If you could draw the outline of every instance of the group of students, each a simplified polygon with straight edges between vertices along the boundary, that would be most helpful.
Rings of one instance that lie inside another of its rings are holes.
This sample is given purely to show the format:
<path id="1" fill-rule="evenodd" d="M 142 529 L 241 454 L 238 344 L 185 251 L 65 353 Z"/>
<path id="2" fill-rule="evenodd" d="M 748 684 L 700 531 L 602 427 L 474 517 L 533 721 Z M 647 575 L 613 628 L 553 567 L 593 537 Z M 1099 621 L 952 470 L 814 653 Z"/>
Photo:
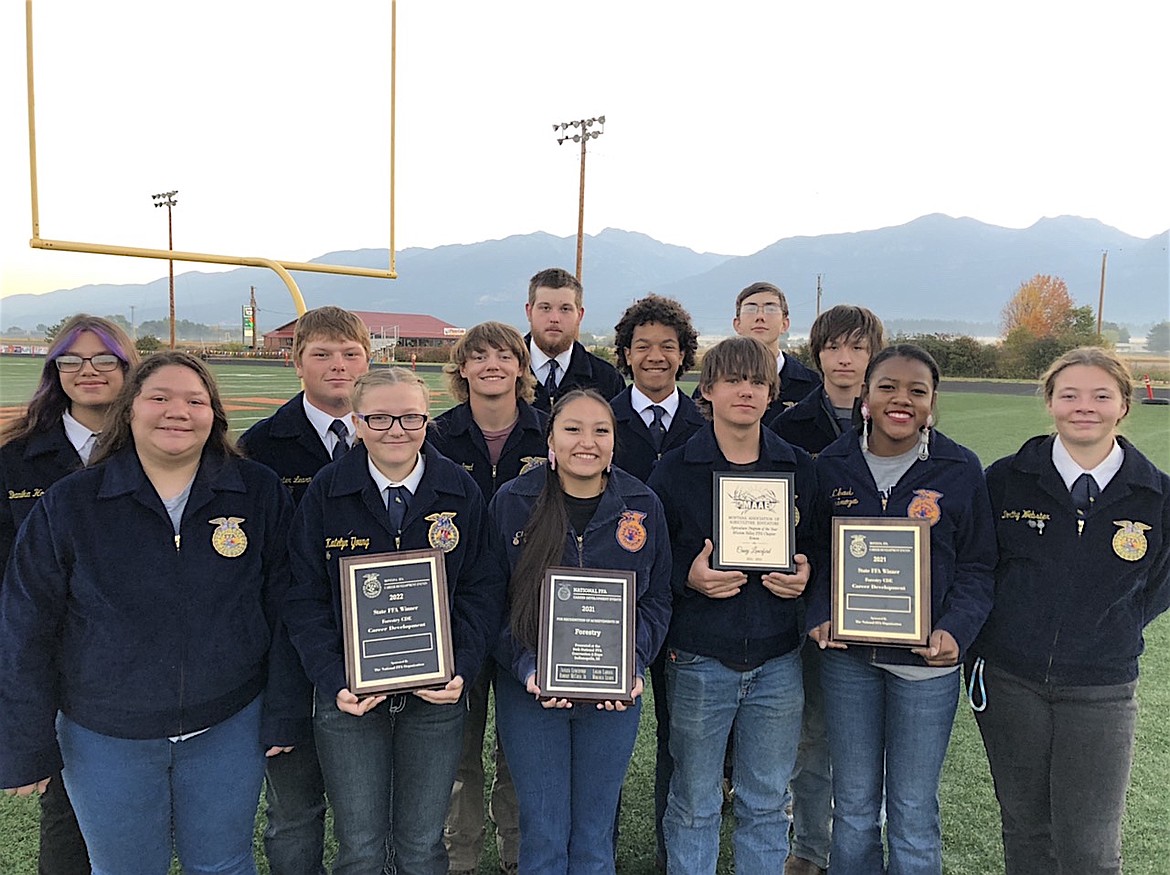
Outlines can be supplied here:
<path id="1" fill-rule="evenodd" d="M 262 783 L 267 804 L 266 852 L 274 875 L 322 873 L 326 798 L 333 809 L 337 874 L 476 872 L 484 833 L 482 744 L 492 691 L 499 743 L 491 805 L 503 870 L 527 873 L 613 873 L 617 817 L 649 675 L 658 730 L 655 794 L 659 863 L 671 875 L 715 872 L 729 762 L 736 871 L 763 873 L 939 873 L 943 870 L 938 788 L 965 667 L 1002 814 L 1006 872 L 1119 873 L 1121 820 L 1133 749 L 1141 630 L 1170 604 L 1170 480 L 1117 432 L 1134 388 L 1125 364 L 1105 349 L 1076 349 L 1052 363 L 1042 386 L 1055 429 L 989 468 L 937 430 L 939 368 L 918 346 L 886 346 L 880 320 L 864 307 L 834 306 L 814 321 L 809 345 L 819 376 L 778 350 L 789 312 L 780 289 L 758 282 L 738 295 L 733 336 L 705 352 L 693 401 L 676 383 L 694 365 L 698 338 L 683 307 L 655 294 L 633 303 L 616 326 L 617 371 L 580 345 L 581 284 L 554 268 L 533 276 L 528 292 L 529 337 L 495 321 L 473 326 L 455 345 L 447 372 L 456 406 L 432 420 L 427 385 L 408 369 L 369 370 L 370 336 L 358 317 L 332 306 L 309 311 L 297 322 L 292 357 L 304 390 L 233 443 L 214 379 L 198 358 L 166 351 L 139 363 L 127 336 L 107 320 L 79 315 L 58 332 L 28 411 L 0 435 L 0 550 L 8 562 L 0 592 L 0 787 L 41 795 L 41 871 L 161 873 L 176 852 L 187 872 L 253 873 L 252 826 Z M 360 698 L 346 687 L 338 565 L 344 556 L 435 548 L 444 553 L 456 676 L 444 688 Z M 915 517 L 930 521 L 932 635 L 924 648 L 845 646 L 829 634 L 831 518 L 848 517 Z M 539 588 L 549 566 L 631 570 L 636 580 L 634 700 L 587 704 L 543 695 L 535 679 Z M 794 571 L 761 573 L 712 567 L 714 472 L 791 472 L 796 517 Z"/>

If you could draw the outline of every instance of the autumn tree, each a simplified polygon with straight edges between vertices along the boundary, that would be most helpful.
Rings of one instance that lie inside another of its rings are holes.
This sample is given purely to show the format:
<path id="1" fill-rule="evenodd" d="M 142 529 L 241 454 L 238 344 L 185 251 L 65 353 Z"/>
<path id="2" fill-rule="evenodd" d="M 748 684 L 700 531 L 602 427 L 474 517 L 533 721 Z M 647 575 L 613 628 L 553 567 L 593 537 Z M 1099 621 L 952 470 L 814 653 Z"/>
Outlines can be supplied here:
<path id="1" fill-rule="evenodd" d="M 1010 335 L 1018 329 L 1022 329 L 1035 338 L 1054 337 L 1069 333 L 1074 327 L 1076 316 L 1074 304 L 1065 281 L 1058 277 L 1038 274 L 1022 284 L 1002 311 L 1002 329 L 1005 337 Z"/>

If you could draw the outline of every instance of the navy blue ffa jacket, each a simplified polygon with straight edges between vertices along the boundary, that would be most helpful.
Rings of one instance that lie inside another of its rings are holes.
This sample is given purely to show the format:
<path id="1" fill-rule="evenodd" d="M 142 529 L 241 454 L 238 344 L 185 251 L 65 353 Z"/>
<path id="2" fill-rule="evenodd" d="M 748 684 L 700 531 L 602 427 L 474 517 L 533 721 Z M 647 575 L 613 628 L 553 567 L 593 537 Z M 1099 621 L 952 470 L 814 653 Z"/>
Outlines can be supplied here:
<path id="1" fill-rule="evenodd" d="M 0 787 L 22 786 L 57 772 L 62 766 L 53 723 L 58 709 L 89 730 L 118 738 L 153 739 L 176 736 L 213 726 L 237 713 L 267 687 L 259 745 L 294 745 L 301 730 L 297 703 L 282 696 L 279 675 L 290 670 L 291 649 L 269 649 L 290 577 L 286 544 L 293 509 L 286 491 L 268 468 L 252 461 L 204 456 L 192 485 L 178 534 L 130 446 L 96 466 L 72 474 L 50 488 L 28 517 L 10 561 L 0 599 Z"/>
<path id="2" fill-rule="evenodd" d="M 927 460 L 916 460 L 885 499 L 879 492 L 861 450 L 857 432 L 846 433 L 819 454 L 816 461 L 820 493 L 816 511 L 818 528 L 823 534 L 806 623 L 808 629 L 830 620 L 831 591 L 829 555 L 832 517 L 859 517 L 924 518 L 930 520 L 932 629 L 949 631 L 965 655 L 991 610 L 997 552 L 991 509 L 982 468 L 975 454 L 932 429 Z M 850 645 L 850 652 L 879 663 L 925 665 L 925 661 L 905 648 Z"/>
<path id="3" fill-rule="evenodd" d="M 506 597 L 503 580 L 496 580 L 482 554 L 485 510 L 482 494 L 468 473 L 424 442 L 425 471 L 416 493 L 410 499 L 399 544 L 390 525 L 383 496 L 370 475 L 366 448 L 360 443 L 339 460 L 323 469 L 311 484 L 295 514 L 289 541 L 294 576 L 284 619 L 308 676 L 322 694 L 333 696 L 347 686 L 344 664 L 339 560 L 344 557 L 435 548 L 443 550 L 451 618 L 455 670 L 470 686 L 498 633 Z"/>
<path id="4" fill-rule="evenodd" d="M 994 463 L 986 472 L 999 546 L 994 607 L 971 652 L 1010 673 L 1037 683 L 1074 686 L 1126 684 L 1138 677 L 1138 657 L 1144 650 L 1142 629 L 1170 605 L 1170 477 L 1156 468 L 1125 438 L 1117 437 L 1125 455 L 1122 467 L 1096 499 L 1081 528 L 1069 491 L 1052 462 L 1053 436 L 1030 438 L 1015 455 Z"/>
<path id="5" fill-rule="evenodd" d="M 842 433 L 824 392 L 819 388 L 815 391 L 811 392 L 802 400 L 785 410 L 771 422 L 771 429 L 788 442 L 805 450 L 815 457 L 826 447 L 837 439 Z"/>
<path id="6" fill-rule="evenodd" d="M 715 600 L 686 586 L 691 564 L 704 547 L 704 539 L 713 538 L 713 473 L 733 470 L 717 444 L 712 423 L 691 436 L 685 445 L 666 454 L 652 472 L 649 483 L 662 500 L 671 537 L 673 564 L 671 579 L 674 596 L 673 614 L 668 639 L 669 646 L 731 664 L 756 666 L 795 649 L 801 641 L 797 618 L 798 600 L 775 597 L 763 584 L 761 571 L 747 571 L 748 580 L 736 596 Z M 768 430 L 762 428 L 758 471 L 795 472 L 794 494 L 798 515 L 795 552 L 810 555 L 810 519 L 817 488 L 813 462 L 806 452 L 790 445 Z"/>
<path id="7" fill-rule="evenodd" d="M 34 433 L 22 439 L 11 441 L 0 447 L 0 570 L 10 554 L 19 528 L 38 500 L 52 484 L 82 467 L 82 461 L 66 435 L 63 423 L 59 422 L 47 431 Z"/>
<path id="8" fill-rule="evenodd" d="M 589 352 L 580 342 L 574 341 L 569 365 L 557 386 L 557 398 L 575 388 L 593 388 L 607 400 L 617 396 L 625 387 L 624 380 L 614 366 Z M 537 382 L 533 406 L 542 411 L 549 412 L 555 399 L 550 399 L 544 385 L 542 376 L 536 375 Z M 527 346 L 532 341 L 529 333 L 524 339 Z"/>
<path id="9" fill-rule="evenodd" d="M 545 432 L 547 415 L 521 400 L 518 404 L 518 418 L 516 424 L 506 441 L 497 464 L 492 466 L 488 449 L 481 430 L 473 418 L 469 402 L 461 403 L 433 420 L 426 439 L 444 455 L 461 465 L 478 484 L 486 502 L 490 500 L 500 485 L 512 479 L 527 468 L 547 461 L 547 442 Z"/>
<path id="10" fill-rule="evenodd" d="M 321 438 L 307 417 L 303 404 L 304 392 L 299 392 L 269 417 L 253 425 L 238 440 L 239 447 L 248 457 L 263 463 L 276 472 L 285 486 L 291 490 L 294 504 L 299 504 L 309 484 L 319 469 L 332 461 Z"/>
<path id="11" fill-rule="evenodd" d="M 670 620 L 671 600 L 669 577 L 671 565 L 670 545 L 660 502 L 653 492 L 637 479 L 617 468 L 613 468 L 594 516 L 583 533 L 576 533 L 570 524 L 561 561 L 562 566 L 599 569 L 630 570 L 636 572 L 636 671 L 640 678 L 661 647 Z M 489 508 L 489 529 L 497 575 L 506 581 L 517 564 L 524 546 L 524 530 L 547 477 L 552 473 L 542 465 L 506 484 L 498 491 Z M 536 669 L 536 654 L 512 638 L 509 628 L 505 624 L 496 653 L 497 660 L 523 684 Z"/>
<path id="12" fill-rule="evenodd" d="M 610 402 L 617 424 L 616 444 L 613 464 L 645 483 L 653 468 L 662 455 L 674 448 L 681 446 L 707 422 L 693 401 L 678 389 L 679 405 L 664 438 L 661 451 L 656 452 L 647 426 L 639 413 L 634 410 L 631 403 L 631 387 L 627 388 Z"/>

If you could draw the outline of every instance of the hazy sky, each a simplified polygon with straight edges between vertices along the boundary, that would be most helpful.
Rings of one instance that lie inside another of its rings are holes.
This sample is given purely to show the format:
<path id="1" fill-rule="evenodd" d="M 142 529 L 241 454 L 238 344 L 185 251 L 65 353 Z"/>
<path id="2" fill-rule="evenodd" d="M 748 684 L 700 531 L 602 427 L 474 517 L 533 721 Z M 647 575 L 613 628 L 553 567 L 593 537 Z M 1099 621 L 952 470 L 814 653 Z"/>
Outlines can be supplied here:
<path id="1" fill-rule="evenodd" d="M 565 236 L 576 234 L 579 146 L 555 143 L 553 123 L 605 114 L 608 123 L 587 159 L 586 232 L 616 226 L 703 251 L 747 255 L 783 237 L 880 228 L 935 211 L 1017 228 L 1061 213 L 1090 216 L 1144 238 L 1170 228 L 1170 172 L 1165 87 L 1170 78 L 1163 3 L 989 2 L 716 2 L 404 0 L 398 4 L 397 248 L 477 241 L 542 230 Z M 151 193 L 178 188 L 174 245 L 179 249 L 305 260 L 332 250 L 388 246 L 390 6 L 388 0 L 107 0 L 37 0 L 34 9 L 41 237 L 166 248 L 166 211 L 152 208 Z M 0 296 L 102 282 L 137 282 L 165 275 L 165 262 L 30 250 L 23 4 L 9 1 L 0 10 Z M 178 263 L 177 271 L 212 267 Z"/>

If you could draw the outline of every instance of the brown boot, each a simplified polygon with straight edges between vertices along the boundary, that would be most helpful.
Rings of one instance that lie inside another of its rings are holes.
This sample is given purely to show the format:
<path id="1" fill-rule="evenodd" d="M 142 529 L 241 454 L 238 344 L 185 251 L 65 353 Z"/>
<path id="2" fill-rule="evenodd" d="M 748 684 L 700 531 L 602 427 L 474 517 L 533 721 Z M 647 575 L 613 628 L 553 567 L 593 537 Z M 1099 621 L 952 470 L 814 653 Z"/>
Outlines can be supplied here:
<path id="1" fill-rule="evenodd" d="M 805 859 L 792 855 L 787 858 L 784 870 L 784 875 L 826 875 L 827 870 L 819 867 L 814 863 Z"/>

